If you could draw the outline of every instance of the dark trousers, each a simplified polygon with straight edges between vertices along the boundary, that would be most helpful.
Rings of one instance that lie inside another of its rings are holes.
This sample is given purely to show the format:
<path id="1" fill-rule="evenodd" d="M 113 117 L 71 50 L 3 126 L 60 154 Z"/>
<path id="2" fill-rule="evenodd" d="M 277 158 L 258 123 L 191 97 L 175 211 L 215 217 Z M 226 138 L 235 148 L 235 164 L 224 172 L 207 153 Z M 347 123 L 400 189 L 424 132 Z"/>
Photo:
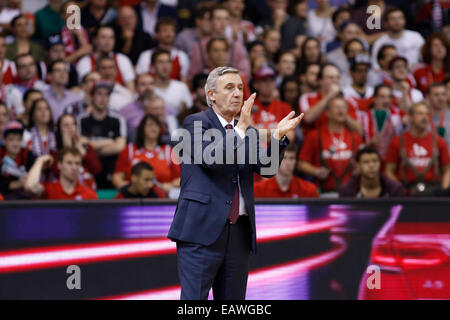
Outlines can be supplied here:
<path id="1" fill-rule="evenodd" d="M 185 242 L 177 242 L 177 251 L 179 279 L 181 284 L 181 300 L 207 300 L 209 292 L 212 286 L 215 300 L 244 300 L 246 292 L 249 264 L 249 257 L 251 249 L 250 232 L 250 225 L 248 216 L 241 216 L 235 224 L 226 224 L 216 242 L 209 246 Z"/>

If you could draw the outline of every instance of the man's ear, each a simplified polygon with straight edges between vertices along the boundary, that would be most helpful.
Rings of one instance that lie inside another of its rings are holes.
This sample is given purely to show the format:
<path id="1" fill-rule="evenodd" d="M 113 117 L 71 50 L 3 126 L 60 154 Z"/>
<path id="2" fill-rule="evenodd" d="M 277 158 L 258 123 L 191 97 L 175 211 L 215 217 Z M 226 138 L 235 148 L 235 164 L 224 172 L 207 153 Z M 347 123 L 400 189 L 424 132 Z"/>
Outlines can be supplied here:
<path id="1" fill-rule="evenodd" d="M 214 90 L 208 90 L 207 94 L 211 102 L 214 103 L 216 102 L 215 94 Z"/>

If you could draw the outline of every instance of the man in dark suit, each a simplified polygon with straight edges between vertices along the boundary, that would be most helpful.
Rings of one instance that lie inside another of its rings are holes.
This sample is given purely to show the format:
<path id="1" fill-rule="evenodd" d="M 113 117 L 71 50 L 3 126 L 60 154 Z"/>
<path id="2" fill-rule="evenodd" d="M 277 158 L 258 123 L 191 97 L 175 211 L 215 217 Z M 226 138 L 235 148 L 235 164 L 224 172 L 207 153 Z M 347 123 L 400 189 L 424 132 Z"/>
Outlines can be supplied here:
<path id="1" fill-rule="evenodd" d="M 183 126 L 184 132 L 190 136 L 187 140 L 183 134 L 181 161 L 181 190 L 175 214 L 168 237 L 177 242 L 178 267 L 181 286 L 181 299 L 206 299 L 212 286 L 215 299 L 245 299 L 248 273 L 249 254 L 256 251 L 256 239 L 253 182 L 254 172 L 267 177 L 274 176 L 283 157 L 282 152 L 289 142 L 285 134 L 295 129 L 302 119 L 303 115 L 294 118 L 294 111 L 285 117 L 271 133 L 266 155 L 262 149 L 257 129 L 251 127 L 251 111 L 256 94 L 252 95 L 243 105 L 243 84 L 238 70 L 230 67 L 218 67 L 209 74 L 205 87 L 209 109 L 186 117 Z M 234 117 L 241 112 L 238 122 Z M 262 133 L 261 140 L 267 136 Z"/>

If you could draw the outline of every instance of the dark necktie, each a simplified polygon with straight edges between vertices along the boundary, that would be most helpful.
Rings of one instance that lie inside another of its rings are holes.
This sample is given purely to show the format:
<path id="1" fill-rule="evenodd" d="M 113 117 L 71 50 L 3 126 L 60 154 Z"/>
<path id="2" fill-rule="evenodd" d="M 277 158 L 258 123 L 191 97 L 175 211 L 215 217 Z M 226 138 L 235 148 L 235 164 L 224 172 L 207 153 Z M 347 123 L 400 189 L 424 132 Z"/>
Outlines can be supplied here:
<path id="1" fill-rule="evenodd" d="M 235 224 L 239 217 L 239 194 L 238 179 L 236 179 L 236 187 L 231 207 L 229 213 L 228 217 L 229 221 L 233 224 Z M 232 124 L 227 124 L 225 127 L 226 130 L 232 130 L 233 128 Z"/>

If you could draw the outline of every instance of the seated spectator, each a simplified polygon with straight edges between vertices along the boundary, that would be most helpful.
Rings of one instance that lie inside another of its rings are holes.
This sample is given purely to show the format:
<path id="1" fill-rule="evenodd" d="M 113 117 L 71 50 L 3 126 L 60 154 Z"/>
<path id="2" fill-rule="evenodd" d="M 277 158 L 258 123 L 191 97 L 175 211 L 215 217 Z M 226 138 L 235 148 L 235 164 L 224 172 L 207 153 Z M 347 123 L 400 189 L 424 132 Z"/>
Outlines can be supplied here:
<path id="1" fill-rule="evenodd" d="M 385 157 L 390 143 L 394 137 L 402 132 L 403 126 L 402 114 L 400 110 L 392 104 L 392 90 L 389 86 L 382 84 L 374 88 L 374 93 L 373 100 L 368 109 L 367 114 L 363 122 L 365 135 L 364 135 L 367 146 L 371 146 L 377 150 L 383 160 Z"/>
<path id="2" fill-rule="evenodd" d="M 108 110 L 108 106 L 112 87 L 109 83 L 99 81 L 95 84 L 92 90 L 90 112 L 83 114 L 78 117 L 77 122 L 81 135 L 89 139 L 89 144 L 93 147 L 100 157 L 102 165 L 102 172 L 96 176 L 96 183 L 99 188 L 112 188 L 111 179 L 116 163 L 117 157 L 122 151 L 126 144 L 126 124 L 124 119 L 119 115 Z"/>
<path id="3" fill-rule="evenodd" d="M 296 166 L 297 147 L 292 144 L 285 148 L 283 159 L 276 176 L 272 178 L 259 181 L 254 183 L 254 192 L 255 198 L 318 198 L 319 194 L 316 186 L 312 183 L 297 177 L 295 177 L 293 173 Z"/>
<path id="4" fill-rule="evenodd" d="M 22 99 L 22 94 L 19 89 L 12 84 L 6 84 L 2 83 L 3 75 L 4 77 L 3 70 L 3 63 L 6 63 L 6 59 L 2 60 L 4 61 L 0 60 L 0 101 L 4 101 L 6 106 L 7 106 L 11 117 L 11 119 L 17 119 L 25 112 Z M 1 42 L 0 45 L 1 47 Z"/>
<path id="5" fill-rule="evenodd" d="M 43 155 L 56 153 L 56 142 L 54 132 L 54 122 L 52 118 L 50 106 L 45 99 L 37 99 L 32 105 L 29 116 L 28 127 L 29 132 L 24 137 L 24 143 L 27 149 L 37 157 Z"/>
<path id="6" fill-rule="evenodd" d="M 188 109 L 183 113 L 180 113 L 178 117 L 178 123 L 182 124 L 187 116 L 192 114 L 206 110 L 210 107 L 207 104 L 205 91 L 204 89 L 208 75 L 203 73 L 195 76 L 192 81 L 193 91 L 193 104 L 192 108 Z"/>
<path id="7" fill-rule="evenodd" d="M 304 66 L 300 66 L 298 74 L 300 82 L 300 93 L 305 94 L 314 92 L 318 91 L 319 87 L 318 80 L 318 76 L 321 67 L 320 64 L 315 63 L 311 63 Z M 298 106 L 298 100 L 297 103 L 296 109 Z"/>
<path id="8" fill-rule="evenodd" d="M 28 171 L 34 162 L 35 156 L 26 149 L 21 147 L 22 146 L 23 126 L 17 121 L 10 121 L 5 127 L 3 131 L 3 145 L 0 149 L 0 166 L 1 170 L 0 187 L 0 192 L 7 200 L 20 199 L 29 199 L 29 197 L 24 190 L 24 186 Z"/>
<path id="9" fill-rule="evenodd" d="M 79 78 L 81 80 L 87 73 L 97 70 L 98 64 L 97 60 L 104 56 L 109 56 L 115 59 L 117 69 L 115 81 L 122 85 L 127 87 L 132 92 L 134 92 L 134 83 L 135 75 L 133 66 L 129 58 L 125 55 L 121 53 L 114 53 L 115 43 L 115 33 L 113 28 L 109 26 L 101 26 L 96 29 L 93 40 L 94 50 L 92 54 L 85 56 L 79 60 L 76 66 Z"/>
<path id="10" fill-rule="evenodd" d="M 138 128 L 136 142 L 128 144 L 126 148 L 122 151 L 117 162 L 113 178 L 113 183 L 116 188 L 120 189 L 124 186 L 130 183 L 130 172 L 133 165 L 142 161 L 149 163 L 154 169 L 155 177 L 158 185 L 168 194 L 174 188 L 178 188 L 180 181 L 180 166 L 172 161 L 171 154 L 171 148 L 167 145 L 160 145 L 159 141 L 161 126 L 158 118 L 152 115 L 146 115 L 142 120 Z"/>
<path id="11" fill-rule="evenodd" d="M 245 20 L 243 18 L 243 14 L 246 6 L 245 1 L 241 0 L 227 0 L 223 3 L 228 10 L 230 15 L 230 25 L 228 26 L 232 35 L 232 39 L 235 41 L 239 41 L 245 43 L 253 41 L 257 38 L 254 25 L 251 21 Z"/>
<path id="12" fill-rule="evenodd" d="M 35 17 L 35 30 L 34 37 L 38 39 L 45 39 L 52 34 L 60 32 L 64 25 L 64 20 L 60 17 L 60 12 L 63 6 L 63 0 L 49 0 L 48 4 L 44 7 L 36 12 Z"/>
<path id="13" fill-rule="evenodd" d="M 403 111 L 407 113 L 413 104 L 422 101 L 424 98 L 422 92 L 412 87 L 408 81 L 408 64 L 407 59 L 403 57 L 397 56 L 390 61 L 389 66 L 390 73 L 392 80 L 392 85 L 394 100 L 394 104 L 400 108 Z"/>
<path id="14" fill-rule="evenodd" d="M 4 103 L 0 101 L 0 132 L 4 133 L 3 132 L 7 123 L 9 122 L 9 110 L 5 104 L 6 103 Z M 3 145 L 1 138 L 2 139 L 0 136 L 0 147 L 4 146 Z"/>
<path id="15" fill-rule="evenodd" d="M 79 183 L 78 178 L 79 172 L 82 165 L 82 156 L 77 148 L 63 148 L 58 154 L 58 158 L 59 180 L 55 182 L 49 182 L 41 184 L 40 179 L 42 171 L 52 165 L 53 159 L 51 155 L 44 155 L 37 158 L 29 173 L 25 183 L 25 189 L 35 197 L 50 200 L 89 200 L 98 199 L 97 194 L 91 189 Z"/>
<path id="16" fill-rule="evenodd" d="M 130 103 L 125 106 L 119 110 L 119 114 L 126 120 L 128 137 L 128 141 L 135 141 L 136 130 L 145 113 L 143 103 L 145 95 L 146 96 L 152 95 L 154 90 L 153 84 L 155 79 L 149 74 L 137 74 L 135 82 L 136 93 L 137 97 Z"/>
<path id="17" fill-rule="evenodd" d="M 307 37 L 303 42 L 301 46 L 300 55 L 299 60 L 297 64 L 301 67 L 301 66 L 305 66 L 311 64 L 317 64 L 321 65 L 324 59 L 321 52 L 321 45 L 320 41 L 316 38 L 312 37 Z"/>
<path id="18" fill-rule="evenodd" d="M 357 152 L 356 159 L 359 174 L 350 178 L 350 179 L 339 188 L 339 197 L 364 198 L 377 198 L 400 197 L 404 195 L 404 191 L 402 186 L 399 182 L 389 178 L 381 172 L 381 159 L 376 149 L 369 147 L 364 147 Z"/>
<path id="19" fill-rule="evenodd" d="M 287 19 L 282 23 L 280 28 L 281 36 L 281 50 L 295 50 L 296 46 L 297 38 L 306 34 L 307 27 L 308 1 L 306 0 L 297 0 L 295 1 L 290 1 L 286 11 L 288 15 Z"/>
<path id="20" fill-rule="evenodd" d="M 347 104 L 344 98 L 340 95 L 330 98 L 326 105 L 328 105 L 327 112 L 328 120 L 326 124 L 315 130 L 310 132 L 306 137 L 299 156 L 299 161 L 297 168 L 299 171 L 315 178 L 316 184 L 321 187 L 321 191 L 326 193 L 333 192 L 337 192 L 341 184 L 347 181 L 350 177 L 354 168 L 354 158 L 360 145 L 362 144 L 362 140 L 358 134 L 352 131 L 346 126 L 347 118 Z"/>
<path id="21" fill-rule="evenodd" d="M 92 106 L 91 97 L 92 90 L 95 84 L 101 80 L 100 74 L 96 71 L 91 71 L 83 77 L 81 82 L 80 101 L 77 103 L 69 106 L 65 109 L 63 113 L 67 114 L 71 114 L 77 117 L 84 113 L 90 112 L 91 110 L 90 106 Z"/>
<path id="22" fill-rule="evenodd" d="M 43 95 L 41 91 L 32 88 L 27 90 L 23 96 L 23 98 L 24 112 L 20 115 L 19 115 L 17 120 L 18 120 L 22 123 L 25 128 L 29 128 L 29 121 L 31 108 L 33 104 L 36 100 L 43 99 Z"/>
<path id="23" fill-rule="evenodd" d="M 134 7 L 138 17 L 138 28 L 149 34 L 153 37 L 155 33 L 155 27 L 157 20 L 163 17 L 169 17 L 175 19 L 177 18 L 177 13 L 175 9 L 171 7 L 164 4 L 157 0 L 144 0 L 139 4 Z"/>
<path id="24" fill-rule="evenodd" d="M 143 107 L 145 115 L 152 115 L 156 117 L 159 121 L 161 126 L 160 135 L 160 142 L 163 146 L 165 144 L 172 145 L 171 136 L 169 130 L 169 126 L 166 120 L 166 116 L 165 105 L 164 100 L 156 94 L 146 93 L 143 98 Z M 135 139 L 131 141 L 136 141 L 136 129 L 135 132 Z"/>
<path id="25" fill-rule="evenodd" d="M 296 59 L 294 54 L 290 52 L 281 52 L 276 58 L 275 60 L 276 64 L 276 70 L 278 74 L 277 78 L 276 79 L 276 88 L 280 88 L 282 82 L 285 77 L 289 76 L 293 76 L 296 70 Z"/>
<path id="26" fill-rule="evenodd" d="M 343 7 L 341 7 L 336 9 L 333 13 L 331 18 L 332 18 L 333 27 L 336 33 L 336 37 L 332 40 L 326 43 L 325 44 L 324 48 L 326 53 L 328 53 L 340 47 L 342 43 L 342 39 L 339 37 L 341 36 L 340 32 L 344 22 L 347 22 L 351 20 L 351 12 L 349 8 Z"/>
<path id="27" fill-rule="evenodd" d="M 156 48 L 142 52 L 139 57 L 136 67 L 136 71 L 138 74 L 149 73 L 153 75 L 155 74 L 153 69 L 152 56 L 156 50 L 165 50 L 170 52 L 171 64 L 172 64 L 170 78 L 175 80 L 179 80 L 186 82 L 190 64 L 188 55 L 184 52 L 174 47 L 176 32 L 176 20 L 169 18 L 161 18 L 157 23 L 155 29 L 156 30 L 155 37 L 158 43 Z"/>
<path id="28" fill-rule="evenodd" d="M 15 62 L 17 69 L 17 77 L 14 82 L 14 86 L 23 94 L 29 89 L 36 89 L 41 91 L 45 90 L 47 86 L 43 81 L 39 80 L 36 61 L 31 54 L 26 53 L 20 54 L 15 57 Z"/>
<path id="29" fill-rule="evenodd" d="M 336 34 L 333 26 L 332 19 L 331 20 L 334 10 L 330 5 L 329 0 L 317 1 L 317 8 L 308 11 L 307 20 L 307 28 L 309 36 L 312 36 L 317 38 L 324 44 L 334 39 Z"/>
<path id="30" fill-rule="evenodd" d="M 137 27 L 138 18 L 134 9 L 129 6 L 123 6 L 118 9 L 118 15 L 115 27 L 115 33 L 118 37 L 116 42 L 115 49 L 116 52 L 121 52 L 129 57 L 133 65 L 137 64 L 140 54 L 145 51 L 150 49 L 155 46 L 155 42 L 150 35 Z"/>
<path id="31" fill-rule="evenodd" d="M 154 93 L 161 97 L 165 103 L 167 120 L 169 127 L 169 132 L 171 132 L 178 127 L 177 116 L 185 110 L 192 107 L 192 96 L 186 84 L 177 80 L 170 79 L 171 69 L 171 64 L 170 53 L 165 50 L 158 50 L 152 54 L 152 63 L 155 72 Z"/>
<path id="32" fill-rule="evenodd" d="M 132 167 L 130 177 L 130 183 L 122 187 L 119 192 L 115 197 L 115 199 L 132 198 L 166 198 L 166 193 L 160 188 L 154 184 L 155 176 L 154 170 L 150 164 L 146 162 L 139 162 Z"/>
<path id="33" fill-rule="evenodd" d="M 282 101 L 286 103 L 290 106 L 292 110 L 297 111 L 298 107 L 298 101 L 300 97 L 300 86 L 299 82 L 295 76 L 288 76 L 283 79 L 283 80 L 280 87 L 280 97 Z"/>
<path id="34" fill-rule="evenodd" d="M 82 156 L 82 167 L 79 174 L 79 183 L 95 191 L 98 190 L 95 181 L 95 175 L 100 174 L 102 170 L 102 166 L 97 153 L 89 143 L 88 139 L 86 137 L 82 137 L 78 131 L 75 116 L 68 114 L 64 114 L 59 119 L 56 126 L 55 137 L 58 151 L 59 151 L 65 148 L 76 148 Z M 58 159 L 54 158 L 55 162 Z"/>
<path id="35" fill-rule="evenodd" d="M 268 65 L 269 61 L 266 54 L 266 50 L 262 41 L 256 40 L 247 45 L 248 54 L 248 58 L 250 63 L 251 69 L 250 68 L 251 74 L 257 73 L 255 72 L 260 69 L 263 65 Z"/>
<path id="36" fill-rule="evenodd" d="M 427 88 L 427 100 L 431 115 L 430 119 L 430 123 L 431 131 L 438 134 L 440 136 L 446 141 L 448 148 L 450 148 L 450 110 L 446 110 L 446 100 L 447 96 L 445 84 L 436 82 L 430 84 Z"/>
<path id="37" fill-rule="evenodd" d="M 446 34 L 440 32 L 433 34 L 427 38 L 422 48 L 421 53 L 424 64 L 415 69 L 413 74 L 417 84 L 417 88 L 425 94 L 428 86 L 434 82 L 443 82 L 444 79 L 450 75 L 450 42 Z"/>
<path id="38" fill-rule="evenodd" d="M 86 4 L 80 13 L 81 17 L 81 24 L 87 31 L 90 37 L 93 35 L 98 27 L 108 25 L 113 22 L 117 15 L 117 11 L 111 6 L 111 2 L 107 0 L 87 0 Z"/>
<path id="39" fill-rule="evenodd" d="M 82 96 L 78 93 L 66 89 L 69 81 L 69 72 L 67 63 L 62 60 L 55 60 L 48 67 L 48 72 L 49 86 L 43 92 L 43 96 L 50 105 L 52 117 L 54 122 L 58 121 L 59 117 L 63 114 L 66 109 L 80 102 Z"/>
<path id="40" fill-rule="evenodd" d="M 22 6 L 22 0 L 14 0 L 12 1 L 6 1 L 4 2 L 0 11 L 0 31 L 4 34 L 12 33 L 11 32 L 10 24 L 13 18 L 21 14 L 21 13 L 25 14 L 28 20 L 29 24 L 30 30 L 34 30 L 35 18 L 33 14 L 29 13 L 23 13 Z"/>
<path id="41" fill-rule="evenodd" d="M 266 30 L 265 30 L 262 36 L 262 40 L 266 51 L 266 55 L 270 65 L 274 67 L 275 67 L 276 63 L 275 59 L 281 47 L 281 36 L 280 32 L 276 29 L 268 29 Z"/>
<path id="42" fill-rule="evenodd" d="M 39 44 L 35 43 L 30 40 L 32 34 L 29 29 L 28 21 L 25 15 L 19 15 L 14 18 L 11 22 L 11 26 L 14 37 L 14 42 L 7 45 L 6 57 L 10 60 L 14 60 L 16 56 L 24 54 L 29 54 L 33 57 L 35 61 L 39 62 L 44 60 L 44 52 L 42 48 Z"/>
<path id="43" fill-rule="evenodd" d="M 107 56 L 103 56 L 98 59 L 97 63 L 98 73 L 100 74 L 101 80 L 109 83 L 113 86 L 113 90 L 110 96 L 109 104 L 108 109 L 114 112 L 118 112 L 124 107 L 130 103 L 134 100 L 132 92 L 126 87 L 115 81 L 117 74 L 117 67 L 115 59 L 111 57 Z M 134 89 L 134 83 L 133 86 Z"/>
<path id="44" fill-rule="evenodd" d="M 370 61 L 370 57 L 365 54 L 357 54 L 354 58 L 350 60 L 350 73 L 352 81 L 349 85 L 343 87 L 343 94 L 346 99 L 352 99 L 357 105 L 359 110 L 368 111 L 370 104 L 372 100 L 374 88 L 367 83 L 370 70 L 371 66 Z"/>
<path id="45" fill-rule="evenodd" d="M 413 195 L 427 196 L 432 195 L 441 188 L 446 190 L 450 185 L 450 163 L 448 150 L 446 142 L 437 134 L 428 130 L 430 113 L 428 107 L 424 101 L 413 105 L 410 110 L 410 126 L 409 130 L 394 138 L 391 143 L 387 153 L 385 171 L 387 176 L 394 180 L 400 181 L 407 190 L 408 194 Z"/>
<path id="46" fill-rule="evenodd" d="M 7 47 L 6 42 L 5 36 L 0 34 L 0 60 L 1 66 L 0 70 L 2 71 L 2 78 L 0 83 L 4 85 L 12 84 L 14 82 L 14 78 L 17 76 L 17 72 L 15 64 L 13 60 L 10 60 L 6 58 Z"/>

